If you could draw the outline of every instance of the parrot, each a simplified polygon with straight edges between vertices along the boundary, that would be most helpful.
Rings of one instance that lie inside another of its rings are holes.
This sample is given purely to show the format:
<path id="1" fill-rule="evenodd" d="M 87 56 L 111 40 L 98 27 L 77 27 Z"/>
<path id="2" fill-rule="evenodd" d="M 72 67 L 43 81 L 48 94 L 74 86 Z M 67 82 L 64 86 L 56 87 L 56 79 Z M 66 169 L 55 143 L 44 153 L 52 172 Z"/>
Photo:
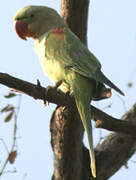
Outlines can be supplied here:
<path id="1" fill-rule="evenodd" d="M 79 114 L 84 128 L 86 132 L 89 146 L 89 151 L 91 163 L 90 165 L 93 178 L 96 178 L 96 166 L 94 150 L 93 145 L 92 128 L 91 121 L 91 113 L 90 104 L 99 88 L 103 87 L 104 84 L 109 86 L 122 95 L 125 94 L 105 76 L 101 70 L 101 65 L 99 61 L 95 56 L 67 26 L 61 16 L 57 12 L 57 11 L 49 7 L 43 6 L 30 5 L 25 7 L 21 9 L 15 14 L 14 18 L 15 26 L 15 30 L 17 34 L 21 39 L 25 40 L 29 37 L 35 39 L 35 49 L 39 57 L 43 70 L 48 77 L 54 82 L 59 89 L 65 93 L 69 92 L 74 97 Z"/>

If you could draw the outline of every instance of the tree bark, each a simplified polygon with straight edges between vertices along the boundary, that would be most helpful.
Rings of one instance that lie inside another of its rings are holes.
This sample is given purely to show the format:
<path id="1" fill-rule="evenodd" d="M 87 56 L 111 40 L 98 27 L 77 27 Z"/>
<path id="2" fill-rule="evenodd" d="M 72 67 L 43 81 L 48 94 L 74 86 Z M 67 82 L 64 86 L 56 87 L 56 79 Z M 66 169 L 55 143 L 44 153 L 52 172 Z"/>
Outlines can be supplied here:
<path id="1" fill-rule="evenodd" d="M 127 164 L 128 159 L 133 155 L 136 149 L 136 142 L 135 137 L 130 136 L 122 134 L 123 133 L 116 133 L 112 132 L 114 133 L 110 133 L 108 137 L 106 137 L 104 141 L 100 144 L 97 145 L 95 151 L 96 149 L 96 153 L 97 171 L 97 180 L 104 180 L 109 178 L 120 169 L 123 165 Z M 128 121 L 132 123 L 136 123 L 136 104 L 134 104 L 132 108 L 122 117 L 122 120 Z"/>
<path id="2" fill-rule="evenodd" d="M 83 180 L 81 179 L 88 180 L 93 179 L 91 175 L 90 164 L 90 159 L 88 151 L 82 144 L 83 138 L 83 128 L 79 116 L 72 109 L 68 108 L 58 107 L 54 112 L 51 121 L 51 136 L 52 140 L 51 142 L 55 157 L 54 170 L 53 180 Z M 106 138 L 102 144 L 97 145 L 96 150 L 95 148 L 96 156 L 97 176 L 96 180 L 103 180 L 107 179 L 113 175 L 131 156 L 134 153 L 136 144 L 135 143 L 135 138 L 122 134 L 116 133 L 112 133 Z M 83 43 L 87 44 L 87 25 L 89 0 L 62 0 L 61 5 L 61 15 L 65 22 L 74 33 L 80 38 Z M 134 115 L 136 110 L 134 105 L 133 110 L 130 110 L 124 119 L 126 120 L 135 121 L 136 116 Z M 97 121 L 97 127 L 102 127 L 104 123 Z"/>
<path id="3" fill-rule="evenodd" d="M 65 22 L 69 27 L 80 39 L 83 43 L 87 45 L 87 32 L 88 16 L 89 0 L 79 0 L 81 1 L 75 0 L 62 0 L 61 3 L 61 15 L 63 18 Z"/>
<path id="4" fill-rule="evenodd" d="M 61 106 L 56 109 L 53 114 L 51 121 L 51 142 L 55 157 L 54 168 L 54 174 L 52 179 L 55 180 L 78 180 L 82 179 L 83 175 L 83 146 L 82 142 L 83 138 L 83 133 L 84 131 L 78 113 L 71 108 L 65 108 Z M 63 18 L 65 22 L 69 27 L 81 40 L 84 44 L 87 44 L 87 23 L 89 0 L 62 0 L 61 3 L 61 15 Z"/>

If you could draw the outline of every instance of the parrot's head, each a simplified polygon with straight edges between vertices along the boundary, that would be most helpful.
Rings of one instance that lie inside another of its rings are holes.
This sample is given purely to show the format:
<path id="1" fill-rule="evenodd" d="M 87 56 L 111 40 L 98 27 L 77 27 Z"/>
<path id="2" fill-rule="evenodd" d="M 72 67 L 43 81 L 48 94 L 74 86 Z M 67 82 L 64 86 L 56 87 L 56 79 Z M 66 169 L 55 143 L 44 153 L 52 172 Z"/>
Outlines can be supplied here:
<path id="1" fill-rule="evenodd" d="M 20 38 L 26 40 L 26 37 L 38 38 L 39 37 L 47 32 L 52 29 L 58 27 L 63 27 L 65 26 L 64 22 L 58 13 L 53 9 L 48 7 L 42 6 L 28 6 L 22 9 L 17 12 L 14 18 L 15 24 L 15 28 L 16 32 Z"/>

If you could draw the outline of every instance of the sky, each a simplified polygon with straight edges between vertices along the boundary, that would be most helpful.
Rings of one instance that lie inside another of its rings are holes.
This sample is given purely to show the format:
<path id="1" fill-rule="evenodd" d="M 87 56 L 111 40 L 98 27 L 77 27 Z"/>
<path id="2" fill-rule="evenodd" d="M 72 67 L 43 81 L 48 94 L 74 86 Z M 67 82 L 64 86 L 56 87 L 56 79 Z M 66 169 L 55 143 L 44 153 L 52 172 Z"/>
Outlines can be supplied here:
<path id="1" fill-rule="evenodd" d="M 92 102 L 95 106 L 103 110 L 113 116 L 119 118 L 128 110 L 129 110 L 136 100 L 135 94 L 136 88 L 136 60 L 136 20 L 135 22 L 136 13 L 135 9 L 136 5 L 136 0 L 102 0 L 104 1 L 92 0 L 89 8 L 88 31 L 88 47 L 96 56 L 100 61 L 102 65 L 102 70 L 106 76 L 110 79 L 125 93 L 125 97 L 121 97 L 117 93 L 113 91 L 113 96 L 109 100 L 105 100 L 101 102 Z M 35 100 L 26 95 L 22 95 L 21 106 L 18 118 L 17 131 L 17 143 L 18 155 L 16 160 L 13 165 L 8 164 L 6 170 L 12 171 L 16 168 L 17 173 L 4 173 L 0 180 L 22 180 L 51 179 L 53 172 L 53 155 L 50 144 L 50 118 L 53 110 L 56 106 L 52 104 L 48 106 L 44 107 L 42 101 Z M 40 65 L 37 55 L 34 50 L 34 42 L 31 38 L 27 41 L 23 41 L 16 36 L 13 24 L 13 18 L 17 10 L 28 5 L 44 5 L 49 6 L 55 9 L 59 12 L 60 10 L 60 0 L 56 1 L 52 0 L 21 0 L 8 1 L 6 0 L 1 2 L 0 10 L 1 24 L 0 32 L 1 36 L 0 70 L 0 71 L 36 84 L 38 78 L 44 87 L 52 84 L 48 78 L 44 74 Z M 128 161 L 128 170 L 124 166 L 109 180 L 118 180 L 121 178 L 125 180 L 134 180 L 135 173 L 135 163 L 136 157 L 135 155 Z M 1 114 L 0 119 L 0 139 L 3 139 L 9 148 L 11 145 L 13 130 L 13 120 L 7 124 L 3 122 L 5 115 Z M 18 97 L 7 101 L 3 96 L 10 91 L 7 87 L 0 85 L 0 110 L 8 103 L 12 103 L 16 107 L 18 104 Z M 102 131 L 95 128 L 93 132 L 95 145 L 98 143 L 100 136 L 105 136 L 110 133 L 107 131 Z M 3 161 L 7 156 L 5 149 L 0 140 L 0 169 Z M 132 88 L 128 88 L 127 83 L 132 82 Z M 86 135 L 85 136 L 84 141 L 87 146 Z M 109 104 L 112 107 L 108 108 Z"/>

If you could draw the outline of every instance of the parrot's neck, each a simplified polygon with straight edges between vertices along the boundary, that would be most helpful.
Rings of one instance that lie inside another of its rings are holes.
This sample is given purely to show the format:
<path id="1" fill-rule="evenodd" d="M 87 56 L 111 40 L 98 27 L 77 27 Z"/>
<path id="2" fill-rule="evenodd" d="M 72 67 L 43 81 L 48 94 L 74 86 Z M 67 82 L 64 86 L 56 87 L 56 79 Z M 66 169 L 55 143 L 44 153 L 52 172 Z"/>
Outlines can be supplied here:
<path id="1" fill-rule="evenodd" d="M 43 34 L 36 37 L 35 38 L 35 43 L 39 43 L 44 39 L 46 39 L 50 31 L 48 32 L 47 32 Z"/>
<path id="2" fill-rule="evenodd" d="M 54 24 L 49 24 L 41 27 L 39 31 L 35 37 L 34 39 L 39 39 L 40 41 L 43 37 L 44 36 L 50 32 L 54 29 L 59 28 L 63 28 L 67 27 L 66 23 L 65 25 L 63 21 L 62 21 Z"/>
<path id="3" fill-rule="evenodd" d="M 53 31 L 55 30 L 59 29 L 57 30 L 61 29 L 66 28 L 66 25 L 62 26 L 57 25 L 55 26 L 44 33 L 40 35 L 34 37 L 35 41 L 35 43 L 41 43 L 41 41 L 43 41 L 43 38 L 46 42 L 46 39 L 51 32 L 55 32 Z"/>

